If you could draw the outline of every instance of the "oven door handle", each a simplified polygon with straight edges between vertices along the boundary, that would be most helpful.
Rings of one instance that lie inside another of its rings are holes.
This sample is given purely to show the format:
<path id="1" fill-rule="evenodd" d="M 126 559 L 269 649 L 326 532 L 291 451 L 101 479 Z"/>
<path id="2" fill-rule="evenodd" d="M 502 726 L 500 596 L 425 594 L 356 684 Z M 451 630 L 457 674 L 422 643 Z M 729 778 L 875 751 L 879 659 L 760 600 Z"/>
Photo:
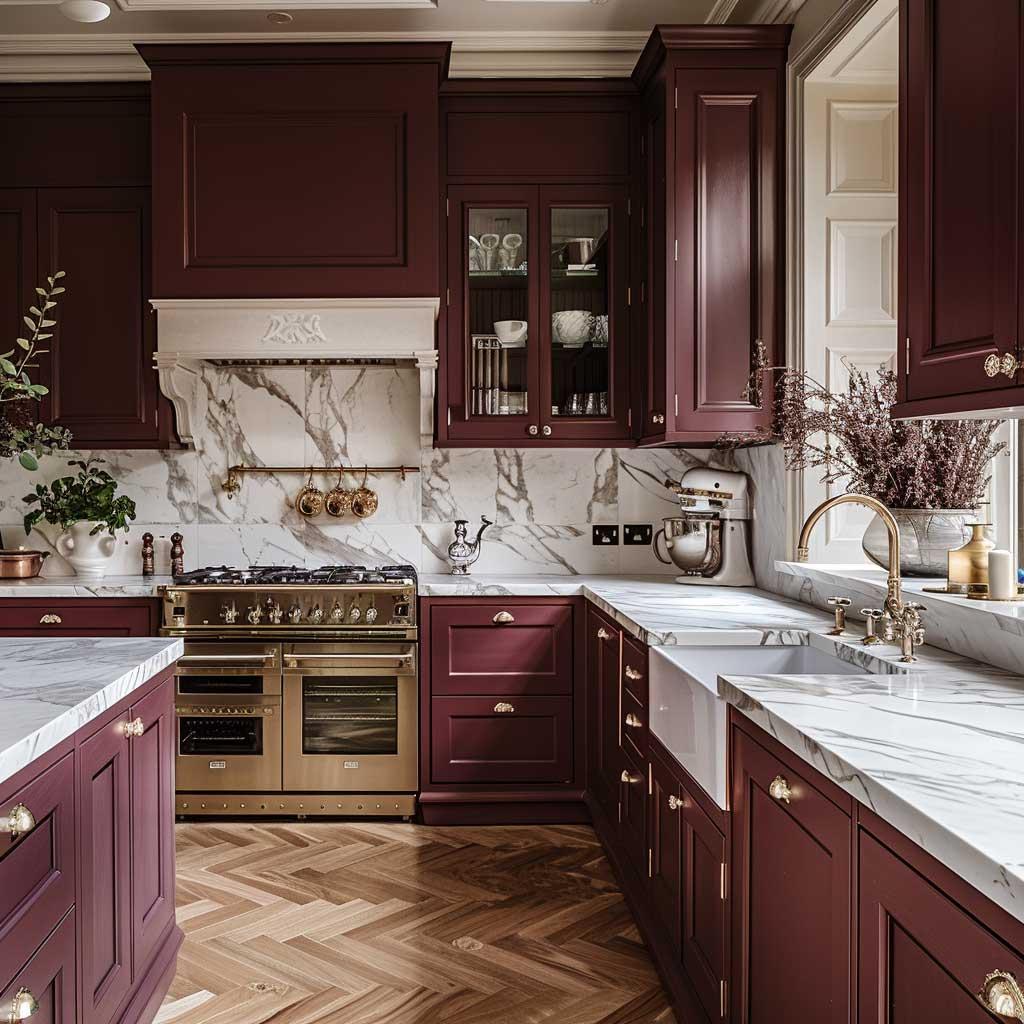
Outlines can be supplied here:
<path id="1" fill-rule="evenodd" d="M 285 656 L 286 668 L 291 663 L 302 661 L 347 660 L 375 660 L 408 661 L 414 657 L 413 652 L 401 654 L 385 654 L 369 653 L 365 654 L 351 653 L 317 654 L 289 654 Z"/>
<path id="2" fill-rule="evenodd" d="M 197 665 L 224 663 L 241 664 L 251 663 L 258 664 L 271 660 L 276 657 L 276 652 L 268 652 L 260 654 L 232 654 L 210 655 L 186 655 L 178 659 L 178 666 Z"/>

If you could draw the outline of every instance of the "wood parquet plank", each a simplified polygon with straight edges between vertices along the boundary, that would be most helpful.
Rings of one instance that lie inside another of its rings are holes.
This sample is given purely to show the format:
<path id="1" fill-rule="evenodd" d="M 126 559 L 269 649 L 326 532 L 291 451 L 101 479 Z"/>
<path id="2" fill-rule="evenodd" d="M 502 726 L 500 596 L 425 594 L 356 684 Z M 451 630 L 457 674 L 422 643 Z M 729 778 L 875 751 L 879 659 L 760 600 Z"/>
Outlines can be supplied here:
<path id="1" fill-rule="evenodd" d="M 387 822 L 242 823 L 178 824 L 178 920 L 186 936 L 175 976 L 155 1024 L 676 1024 L 661 985 L 592 829 L 578 826 L 439 828 Z"/>

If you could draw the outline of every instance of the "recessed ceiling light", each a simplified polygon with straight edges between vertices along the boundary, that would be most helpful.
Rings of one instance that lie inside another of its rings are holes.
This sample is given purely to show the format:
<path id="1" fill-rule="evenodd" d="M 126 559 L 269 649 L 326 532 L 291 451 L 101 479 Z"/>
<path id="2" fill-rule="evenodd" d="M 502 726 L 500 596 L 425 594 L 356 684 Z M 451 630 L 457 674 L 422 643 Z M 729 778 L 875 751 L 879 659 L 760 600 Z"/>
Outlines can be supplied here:
<path id="1" fill-rule="evenodd" d="M 63 0 L 58 8 L 62 14 L 70 20 L 82 23 L 93 23 L 105 20 L 110 15 L 110 7 L 101 0 Z"/>
<path id="2" fill-rule="evenodd" d="M 280 25 L 290 24 L 294 19 L 290 13 L 282 11 L 272 11 L 267 14 L 267 20 L 273 24 Z"/>

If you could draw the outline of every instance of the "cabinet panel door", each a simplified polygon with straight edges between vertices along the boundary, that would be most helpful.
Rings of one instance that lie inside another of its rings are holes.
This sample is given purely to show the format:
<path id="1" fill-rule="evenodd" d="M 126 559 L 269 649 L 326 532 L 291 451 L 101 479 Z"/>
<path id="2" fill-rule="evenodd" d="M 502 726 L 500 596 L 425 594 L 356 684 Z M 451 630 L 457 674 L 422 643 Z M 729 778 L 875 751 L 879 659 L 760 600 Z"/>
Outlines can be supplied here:
<path id="1" fill-rule="evenodd" d="M 13 347 L 14 338 L 24 335 L 23 317 L 35 300 L 34 287 L 38 284 L 37 275 L 36 192 L 32 189 L 0 189 L 0 334 L 4 351 Z"/>
<path id="2" fill-rule="evenodd" d="M 702 69 L 676 71 L 675 219 L 679 253 L 675 263 L 675 390 L 679 403 L 673 417 L 675 431 L 743 431 L 767 422 L 768 412 L 761 402 L 744 396 L 759 344 L 764 346 L 771 366 L 780 317 L 779 218 L 781 180 L 777 171 L 780 121 L 776 71 L 764 69 Z"/>
<path id="3" fill-rule="evenodd" d="M 652 858 L 650 889 L 651 903 L 675 950 L 680 950 L 681 899 L 683 878 L 681 835 L 682 820 L 681 791 L 675 778 L 657 758 L 651 758 L 651 794 L 649 803 Z"/>
<path id="4" fill-rule="evenodd" d="M 132 603 L 132 599 L 118 598 L 106 600 L 99 598 L 85 598 L 77 600 L 35 599 L 24 601 L 9 598 L 4 601 L 2 619 L 0 623 L 0 636 L 152 636 L 155 631 L 156 617 L 155 602 L 145 599 Z"/>
<path id="5" fill-rule="evenodd" d="M 131 708 L 129 718 L 142 720 L 144 732 L 131 740 L 131 908 L 133 957 L 136 964 L 147 964 L 174 917 L 174 776 L 175 750 L 174 681 L 170 678 Z"/>
<path id="6" fill-rule="evenodd" d="M 734 727 L 732 761 L 732 805 L 733 983 L 738 1004 L 732 1017 L 737 1024 L 759 1024 L 770 1021 L 813 1021 L 817 1024 L 850 1024 L 852 1001 L 851 968 L 852 898 L 851 892 L 852 826 L 849 817 L 798 773 Z M 781 778 L 791 788 L 788 802 L 769 794 L 774 779 Z"/>
<path id="7" fill-rule="evenodd" d="M 432 699 L 432 777 L 434 782 L 554 784 L 572 782 L 573 769 L 572 746 L 573 740 L 572 697 L 543 697 L 507 695 L 507 700 L 488 697 L 436 697 Z"/>
<path id="8" fill-rule="evenodd" d="M 433 606 L 430 615 L 431 643 L 431 691 L 432 695 L 535 694 L 571 694 L 573 689 L 573 609 L 571 605 L 539 605 L 475 606 L 462 604 Z M 503 622 L 501 615 L 512 615 L 512 622 Z"/>
<path id="9" fill-rule="evenodd" d="M 589 678 L 588 700 L 591 711 L 589 716 L 590 757 L 589 786 L 611 822 L 618 820 L 620 795 L 620 777 L 623 766 L 623 759 L 620 748 L 620 727 L 621 699 L 620 684 L 622 631 L 587 605 L 587 670 Z"/>
<path id="10" fill-rule="evenodd" d="M 79 788 L 79 858 L 81 883 L 78 910 L 81 917 L 82 1024 L 108 1024 L 132 984 L 131 942 L 130 795 L 129 743 L 119 719 L 101 728 L 81 745 L 77 751 Z"/>
<path id="11" fill-rule="evenodd" d="M 49 368 L 48 385 L 51 389 L 43 407 L 45 417 L 73 431 L 76 447 L 128 447 L 156 444 L 169 433 L 152 363 L 155 340 L 155 315 L 149 307 L 150 271 L 149 189 L 120 188 L 116 189 L 44 189 L 39 192 L 39 260 L 46 272 L 65 270 L 67 292 L 60 298 L 49 356 L 43 358 L 42 365 Z"/>
<path id="12" fill-rule="evenodd" d="M 988 354 L 1018 353 L 1019 227 L 1020 177 L 1019 146 L 1020 6 L 1017 0 L 990 0 L 983 4 L 929 0 L 902 0 L 900 14 L 902 41 L 900 114 L 904 140 L 900 163 L 899 288 L 900 338 L 909 338 L 909 358 L 901 345 L 901 382 L 906 400 L 971 393 L 1008 386 L 1019 377 L 987 376 L 983 365 Z"/>
<path id="13" fill-rule="evenodd" d="M 627 859 L 641 879 L 647 879 L 651 872 L 651 856 L 647 830 L 648 774 L 626 757 L 620 775 L 619 791 L 620 813 L 620 840 Z"/>
<path id="14" fill-rule="evenodd" d="M 0 985 L 6 986 L 0 993 L 0 1007 L 4 1008 L 5 1017 L 17 993 L 26 988 L 38 1002 L 38 1009 L 29 1018 L 33 1024 L 76 1024 L 76 997 L 75 912 L 71 909 L 53 932 L 6 985 L 8 978 L 0 975 Z"/>
<path id="15" fill-rule="evenodd" d="M 692 983 L 705 1010 L 712 1020 L 724 1014 L 723 986 L 727 975 L 728 965 L 726 909 L 723 883 L 726 858 L 726 840 L 710 819 L 689 795 L 684 792 L 682 815 L 682 870 L 683 874 L 681 940 L 683 966 Z"/>
<path id="16" fill-rule="evenodd" d="M 998 970 L 1014 973 L 1018 980 L 1024 979 L 1024 960 L 945 895 L 866 832 L 861 831 L 859 846 L 860 923 L 859 928 L 859 1024 L 990 1024 L 994 1019 L 976 997 L 989 973 Z"/>

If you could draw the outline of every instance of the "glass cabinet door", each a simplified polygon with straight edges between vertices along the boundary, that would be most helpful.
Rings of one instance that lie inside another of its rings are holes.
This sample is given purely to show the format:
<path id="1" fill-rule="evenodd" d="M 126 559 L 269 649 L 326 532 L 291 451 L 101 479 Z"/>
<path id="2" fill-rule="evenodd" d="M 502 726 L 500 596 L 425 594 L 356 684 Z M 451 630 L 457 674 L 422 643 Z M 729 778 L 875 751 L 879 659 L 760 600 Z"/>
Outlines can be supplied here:
<path id="1" fill-rule="evenodd" d="M 542 200 L 547 246 L 543 249 L 546 301 L 542 301 L 549 341 L 544 356 L 544 435 L 554 438 L 610 438 L 627 435 L 628 371 L 624 361 L 626 330 L 626 259 L 628 248 L 624 194 L 615 189 L 596 187 L 553 191 Z"/>

